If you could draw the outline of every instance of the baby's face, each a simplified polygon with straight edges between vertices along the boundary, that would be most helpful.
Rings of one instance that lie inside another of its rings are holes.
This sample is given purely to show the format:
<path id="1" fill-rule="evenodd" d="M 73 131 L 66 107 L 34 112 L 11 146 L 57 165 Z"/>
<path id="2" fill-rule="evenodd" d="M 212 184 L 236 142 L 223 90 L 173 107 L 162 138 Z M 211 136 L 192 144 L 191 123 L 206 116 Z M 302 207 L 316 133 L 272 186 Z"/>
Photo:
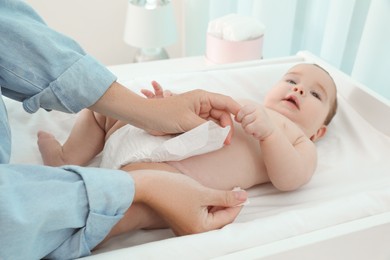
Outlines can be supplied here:
<path id="1" fill-rule="evenodd" d="M 282 114 L 300 126 L 301 128 L 310 139 L 324 124 L 324 122 L 336 97 L 336 87 L 331 77 L 321 68 L 312 64 L 300 64 L 291 68 L 274 87 L 270 90 L 265 98 L 264 103 L 265 107 L 272 109 Z"/>

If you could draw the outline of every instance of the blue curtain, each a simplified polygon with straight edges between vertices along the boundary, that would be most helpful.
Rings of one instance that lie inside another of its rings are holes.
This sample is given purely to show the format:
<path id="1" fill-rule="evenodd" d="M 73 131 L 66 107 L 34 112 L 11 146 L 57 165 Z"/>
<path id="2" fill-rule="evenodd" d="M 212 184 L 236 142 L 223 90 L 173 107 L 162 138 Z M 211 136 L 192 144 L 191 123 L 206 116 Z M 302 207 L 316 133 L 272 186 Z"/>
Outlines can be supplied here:
<path id="1" fill-rule="evenodd" d="M 204 55 L 205 49 L 205 39 L 208 22 L 213 19 L 232 13 L 237 13 L 254 17 L 266 25 L 263 53 L 264 58 L 277 58 L 296 54 L 299 50 L 307 50 L 320 57 L 386 98 L 390 101 L 390 73 L 386 71 L 390 68 L 390 27 L 390 0 L 255 0 L 185 0 L 184 7 L 186 11 L 185 19 L 184 56 Z"/>

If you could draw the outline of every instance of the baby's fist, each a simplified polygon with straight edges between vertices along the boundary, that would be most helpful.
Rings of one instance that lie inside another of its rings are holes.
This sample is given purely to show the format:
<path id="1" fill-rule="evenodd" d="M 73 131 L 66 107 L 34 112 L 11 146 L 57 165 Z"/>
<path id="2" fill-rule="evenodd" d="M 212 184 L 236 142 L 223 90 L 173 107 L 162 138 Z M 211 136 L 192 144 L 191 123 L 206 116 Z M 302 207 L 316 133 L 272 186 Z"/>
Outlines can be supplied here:
<path id="1" fill-rule="evenodd" d="M 250 135 L 257 139 L 262 140 L 264 139 L 272 133 L 274 129 L 274 123 L 270 119 L 264 107 L 260 105 L 249 104 L 243 106 L 237 114 L 236 121 L 240 123 L 245 132 Z"/>

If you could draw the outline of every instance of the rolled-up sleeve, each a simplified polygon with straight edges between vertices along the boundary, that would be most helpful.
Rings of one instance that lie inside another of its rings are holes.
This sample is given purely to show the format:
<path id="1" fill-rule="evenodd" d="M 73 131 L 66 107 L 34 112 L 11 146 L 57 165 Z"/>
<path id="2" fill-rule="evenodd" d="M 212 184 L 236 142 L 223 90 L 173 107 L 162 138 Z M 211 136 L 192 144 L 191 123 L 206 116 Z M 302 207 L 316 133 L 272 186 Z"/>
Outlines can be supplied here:
<path id="1" fill-rule="evenodd" d="M 133 201 L 134 193 L 134 182 L 130 175 L 122 171 L 93 168 L 86 168 L 74 166 L 67 166 L 59 168 L 31 165 L 10 165 L 2 164 L 0 168 L 0 259 L 39 259 L 44 257 L 59 259 L 71 259 L 88 255 L 95 246 L 104 239 L 111 229 L 122 217 Z"/>
<path id="2" fill-rule="evenodd" d="M 31 114 L 41 108 L 66 112 L 75 113 L 86 107 L 90 106 L 96 102 L 117 78 L 101 63 L 89 55 L 72 39 L 51 29 L 35 12 L 32 8 L 22 1 L 18 0 L 1 0 L 0 9 L 0 34 L 7 37 L 0 37 L 0 83 L 3 95 L 23 102 L 24 109 Z"/>
<path id="3" fill-rule="evenodd" d="M 83 56 L 70 67 L 65 70 L 63 74 L 50 83 L 48 87 L 43 89 L 39 92 L 31 97 L 24 100 L 23 102 L 23 106 L 26 111 L 32 113 L 36 111 L 41 107 L 49 110 L 53 109 L 66 112 L 77 113 L 82 109 L 90 106 L 96 102 L 105 92 L 110 85 L 116 80 L 115 76 L 109 72 L 94 59 L 88 55 Z"/>

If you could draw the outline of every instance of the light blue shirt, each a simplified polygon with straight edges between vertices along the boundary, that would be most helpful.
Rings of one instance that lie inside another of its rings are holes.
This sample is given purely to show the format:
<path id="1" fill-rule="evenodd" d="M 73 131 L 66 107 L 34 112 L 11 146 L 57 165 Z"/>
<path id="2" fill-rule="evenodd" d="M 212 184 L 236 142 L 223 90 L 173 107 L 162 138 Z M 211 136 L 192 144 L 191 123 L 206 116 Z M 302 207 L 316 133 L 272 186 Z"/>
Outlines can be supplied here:
<path id="1" fill-rule="evenodd" d="M 95 103 L 116 79 L 104 66 L 83 51 L 79 45 L 69 38 L 50 29 L 35 12 L 25 2 L 18 0 L 0 0 L 0 94 L 0 158 L 0 259 L 38 259 L 42 258 L 71 259 L 87 255 L 105 236 L 126 211 L 132 202 L 134 194 L 134 186 L 133 179 L 123 171 L 71 166 L 57 168 L 35 165 L 9 165 L 11 150 L 11 135 L 7 114 L 2 95 L 22 102 L 25 110 L 32 114 L 40 108 L 75 113 Z"/>

